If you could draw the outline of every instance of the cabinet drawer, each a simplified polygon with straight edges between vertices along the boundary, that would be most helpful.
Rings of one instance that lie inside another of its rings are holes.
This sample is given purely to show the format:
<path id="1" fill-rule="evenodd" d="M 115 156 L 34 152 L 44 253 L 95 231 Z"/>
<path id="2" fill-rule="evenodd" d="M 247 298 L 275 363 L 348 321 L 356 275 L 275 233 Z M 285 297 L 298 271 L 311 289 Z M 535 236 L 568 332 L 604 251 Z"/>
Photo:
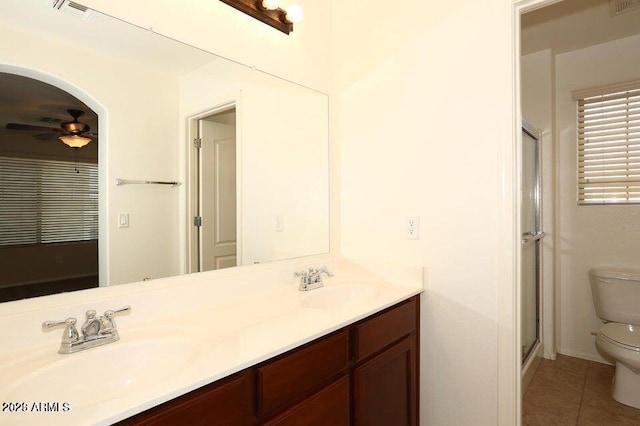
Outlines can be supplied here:
<path id="1" fill-rule="evenodd" d="M 378 315 L 355 326 L 354 356 L 356 363 L 382 349 L 390 344 L 415 330 L 417 321 L 417 302 L 415 297 L 408 302 Z"/>
<path id="2" fill-rule="evenodd" d="M 334 376 L 347 369 L 349 358 L 349 334 L 347 329 L 311 344 L 257 368 L 258 380 L 258 406 L 259 414 L 269 413 L 311 393 L 324 383 L 328 382 Z"/>
<path id="3" fill-rule="evenodd" d="M 251 414 L 251 406 L 250 383 L 246 373 L 239 376 L 209 385 L 147 411 L 125 420 L 116 425 L 121 426 L 165 426 L 171 426 L 181 424 L 193 426 L 207 426 L 211 425 L 238 426 L 248 425 Z"/>
<path id="4" fill-rule="evenodd" d="M 323 426 L 327 425 L 336 426 L 348 426 L 350 414 L 349 397 L 349 378 L 345 376 L 312 396 L 304 400 L 289 410 L 278 416 L 270 421 L 265 423 L 264 426 L 297 426 L 301 425 L 310 426 Z"/>

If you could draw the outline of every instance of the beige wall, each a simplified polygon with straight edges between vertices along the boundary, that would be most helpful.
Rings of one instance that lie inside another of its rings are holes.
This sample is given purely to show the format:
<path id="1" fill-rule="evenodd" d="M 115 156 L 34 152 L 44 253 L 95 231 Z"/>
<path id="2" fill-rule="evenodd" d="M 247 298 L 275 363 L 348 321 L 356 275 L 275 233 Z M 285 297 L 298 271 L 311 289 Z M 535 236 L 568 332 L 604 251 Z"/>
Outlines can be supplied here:
<path id="1" fill-rule="evenodd" d="M 512 66 L 511 1 L 460 1 L 456 2 L 410 1 L 396 7 L 384 2 L 356 1 L 334 2 L 334 127 L 340 146 L 340 236 L 342 253 L 349 257 L 426 266 L 429 276 L 422 304 L 421 357 L 421 425 L 496 425 L 505 407 L 515 407 L 511 400 L 497 398 L 503 384 L 501 374 L 509 375 L 509 363 L 502 364 L 499 336 L 503 310 L 513 308 L 513 301 L 502 303 L 507 294 L 501 286 L 501 268 L 510 266 L 500 260 L 510 253 L 502 248 L 501 236 L 511 217 L 503 208 L 509 182 L 501 175 L 505 151 L 513 147 Z M 416 241 L 404 238 L 404 220 L 410 215 L 420 215 L 421 239 Z M 515 387 L 515 376 L 509 380 Z"/>
<path id="2" fill-rule="evenodd" d="M 578 206 L 576 200 L 576 104 L 571 97 L 571 90 L 583 89 L 636 79 L 640 77 L 640 36 L 635 36 L 556 56 L 556 92 L 558 153 L 559 231 L 558 260 L 560 264 L 560 295 L 559 352 L 588 359 L 601 360 L 594 343 L 594 338 L 590 333 L 597 330 L 603 323 L 595 315 L 587 270 L 597 266 L 612 266 L 639 267 L 640 239 L 640 206 L 631 205 L 589 206 Z"/>

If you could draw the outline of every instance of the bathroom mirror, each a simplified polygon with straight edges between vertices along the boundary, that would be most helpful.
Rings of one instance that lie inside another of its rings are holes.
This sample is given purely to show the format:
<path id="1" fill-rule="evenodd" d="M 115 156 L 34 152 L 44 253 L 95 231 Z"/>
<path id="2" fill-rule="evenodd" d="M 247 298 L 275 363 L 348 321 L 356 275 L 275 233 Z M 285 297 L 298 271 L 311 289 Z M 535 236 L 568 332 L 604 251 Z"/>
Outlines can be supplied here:
<path id="1" fill-rule="evenodd" d="M 92 120 L 93 147 L 76 150 L 80 157 L 91 148 L 98 152 L 98 262 L 100 286 L 128 283 L 204 270 L 200 249 L 204 239 L 225 244 L 232 226 L 237 248 L 234 260 L 226 256 L 213 267 L 239 266 L 329 252 L 328 101 L 327 95 L 195 48 L 69 2 L 34 0 L 7 0 L 0 2 L 0 73 L 17 75 L 50 84 L 74 96 L 87 111 L 78 121 Z M 69 267 L 84 257 L 72 251 L 72 243 L 29 244 L 28 259 L 16 263 L 6 254 L 17 246 L 0 246 L 0 270 L 10 270 L 18 265 L 33 274 L 21 279 L 28 284 L 49 279 L 62 280 L 75 276 Z M 201 155 L 197 149 L 201 121 L 221 121 L 235 133 L 233 156 L 235 170 L 202 172 L 198 166 L 215 164 L 222 145 L 215 143 L 214 156 Z M 42 123 L 42 114 L 30 116 L 27 110 L 12 115 L 5 112 L 28 97 L 4 98 L 0 107 L 0 145 L 17 133 L 6 131 L 8 122 L 56 128 L 72 119 L 61 103 L 50 103 L 55 109 L 46 113 L 59 122 Z M 223 223 L 216 215 L 204 220 L 203 226 L 216 224 L 219 232 L 208 236 L 200 235 L 194 226 L 203 204 L 211 202 L 233 204 L 233 219 Z M 232 176 L 235 186 L 225 194 L 202 191 L 203 186 L 220 188 Z M 10 222 L 0 214 L 0 228 L 7 228 Z M 21 137 L 28 139 L 38 136 L 27 131 Z M 16 284 L 5 279 L 0 288 Z M 54 137 L 50 142 L 68 150 Z M 117 179 L 134 181 L 118 186 Z"/>

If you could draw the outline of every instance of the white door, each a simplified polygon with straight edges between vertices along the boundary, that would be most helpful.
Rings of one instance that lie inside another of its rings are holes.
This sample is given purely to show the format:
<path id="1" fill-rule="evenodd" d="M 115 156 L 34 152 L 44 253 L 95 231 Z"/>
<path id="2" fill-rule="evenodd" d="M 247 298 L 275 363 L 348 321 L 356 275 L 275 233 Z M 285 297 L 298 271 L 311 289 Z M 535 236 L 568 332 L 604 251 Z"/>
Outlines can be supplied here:
<path id="1" fill-rule="evenodd" d="M 199 231 L 200 270 L 205 271 L 237 266 L 236 251 L 237 240 L 236 231 L 236 147 L 235 126 L 209 121 L 215 118 L 206 118 L 199 120 L 199 130 L 201 142 L 199 183 L 200 191 L 199 197 L 201 224 Z"/>

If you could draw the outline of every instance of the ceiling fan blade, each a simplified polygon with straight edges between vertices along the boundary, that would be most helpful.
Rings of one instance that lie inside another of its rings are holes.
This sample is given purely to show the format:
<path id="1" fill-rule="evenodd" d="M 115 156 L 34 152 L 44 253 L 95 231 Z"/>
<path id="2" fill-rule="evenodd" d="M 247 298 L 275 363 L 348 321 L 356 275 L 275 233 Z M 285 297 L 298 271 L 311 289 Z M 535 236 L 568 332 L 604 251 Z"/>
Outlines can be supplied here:
<path id="1" fill-rule="evenodd" d="M 12 123 L 8 123 L 5 128 L 9 130 L 13 130 L 34 131 L 47 131 L 60 132 L 60 129 L 41 126 L 28 125 L 24 124 Z"/>
<path id="2" fill-rule="evenodd" d="M 57 133 L 52 132 L 50 133 L 46 133 L 33 135 L 32 137 L 39 140 L 52 140 L 58 137 L 60 135 Z"/>

